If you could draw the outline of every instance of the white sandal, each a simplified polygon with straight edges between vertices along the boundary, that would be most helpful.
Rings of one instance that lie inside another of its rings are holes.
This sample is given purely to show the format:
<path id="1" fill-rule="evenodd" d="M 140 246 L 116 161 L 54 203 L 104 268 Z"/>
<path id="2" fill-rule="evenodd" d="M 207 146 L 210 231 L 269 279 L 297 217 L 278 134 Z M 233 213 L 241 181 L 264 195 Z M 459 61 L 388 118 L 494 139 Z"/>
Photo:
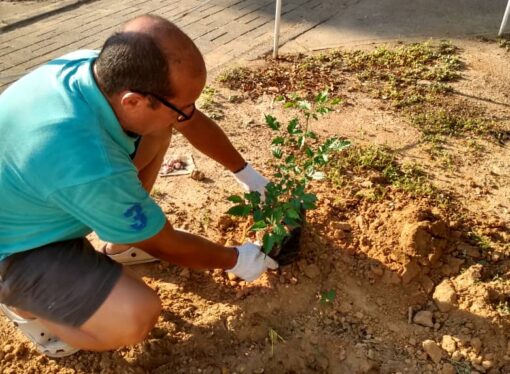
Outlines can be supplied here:
<path id="1" fill-rule="evenodd" d="M 102 252 L 108 256 L 115 261 L 125 265 L 133 265 L 154 262 L 159 260 L 146 252 L 138 248 L 134 247 L 130 247 L 126 250 L 122 252 L 115 254 L 106 254 L 106 246 L 104 246 Z"/>
<path id="2" fill-rule="evenodd" d="M 26 319 L 20 316 L 7 306 L 3 304 L 0 304 L 0 309 L 7 318 L 12 321 L 15 326 L 19 328 L 24 335 L 34 344 L 39 352 L 50 357 L 57 358 L 69 356 L 79 351 L 79 349 L 70 346 L 51 333 L 40 323 L 38 319 Z"/>

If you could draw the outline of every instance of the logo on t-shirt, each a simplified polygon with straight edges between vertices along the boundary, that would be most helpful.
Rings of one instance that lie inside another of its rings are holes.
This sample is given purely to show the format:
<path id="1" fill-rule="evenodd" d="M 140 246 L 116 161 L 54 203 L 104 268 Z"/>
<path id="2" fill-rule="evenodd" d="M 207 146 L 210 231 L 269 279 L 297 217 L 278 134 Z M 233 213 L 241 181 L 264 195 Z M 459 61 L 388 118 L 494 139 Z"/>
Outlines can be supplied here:
<path id="1" fill-rule="evenodd" d="M 143 229 L 147 226 L 147 217 L 143 211 L 140 203 L 135 203 L 128 209 L 124 213 L 124 217 L 131 218 L 132 222 L 130 227 L 137 231 L 141 231 Z"/>

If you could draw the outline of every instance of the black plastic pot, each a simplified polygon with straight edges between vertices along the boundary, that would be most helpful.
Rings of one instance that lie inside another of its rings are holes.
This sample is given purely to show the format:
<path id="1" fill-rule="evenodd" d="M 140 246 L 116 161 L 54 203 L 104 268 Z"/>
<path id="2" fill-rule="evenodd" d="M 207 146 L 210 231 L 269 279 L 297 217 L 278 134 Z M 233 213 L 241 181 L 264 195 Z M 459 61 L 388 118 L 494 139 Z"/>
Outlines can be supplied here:
<path id="1" fill-rule="evenodd" d="M 302 227 L 295 227 L 279 246 L 273 248 L 269 255 L 270 257 L 274 259 L 278 262 L 280 266 L 283 266 L 291 264 L 295 262 L 299 259 L 300 249 L 300 243 L 301 237 Z"/>

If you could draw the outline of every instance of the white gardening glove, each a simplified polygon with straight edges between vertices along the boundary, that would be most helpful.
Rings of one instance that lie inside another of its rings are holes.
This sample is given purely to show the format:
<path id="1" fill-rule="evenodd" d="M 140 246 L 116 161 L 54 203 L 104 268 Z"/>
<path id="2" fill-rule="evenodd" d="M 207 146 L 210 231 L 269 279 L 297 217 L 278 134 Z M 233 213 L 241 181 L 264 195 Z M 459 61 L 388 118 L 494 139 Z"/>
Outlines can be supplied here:
<path id="1" fill-rule="evenodd" d="M 234 174 L 235 177 L 239 184 L 248 192 L 259 192 L 261 196 L 261 200 L 264 201 L 265 199 L 265 188 L 269 181 L 263 176 L 255 170 L 253 168 L 250 164 L 247 164 L 242 170 Z"/>
<path id="2" fill-rule="evenodd" d="M 225 271 L 232 273 L 248 282 L 256 280 L 258 277 L 268 269 L 278 269 L 278 263 L 261 251 L 261 247 L 255 244 L 247 242 L 237 248 L 238 252 L 238 257 L 236 265 L 231 269 Z"/>

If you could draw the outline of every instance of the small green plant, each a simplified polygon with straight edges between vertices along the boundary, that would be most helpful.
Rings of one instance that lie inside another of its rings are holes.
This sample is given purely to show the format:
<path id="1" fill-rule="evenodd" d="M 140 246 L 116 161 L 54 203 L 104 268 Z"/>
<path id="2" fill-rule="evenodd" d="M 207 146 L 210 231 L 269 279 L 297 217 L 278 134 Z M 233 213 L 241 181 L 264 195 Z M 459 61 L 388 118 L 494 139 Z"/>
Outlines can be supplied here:
<path id="1" fill-rule="evenodd" d="M 274 349 L 276 345 L 277 345 L 279 341 L 283 343 L 285 343 L 286 342 L 284 338 L 277 333 L 277 331 L 272 328 L 269 328 L 269 338 L 271 345 L 271 357 L 275 356 L 274 355 Z"/>
<path id="2" fill-rule="evenodd" d="M 510 315 L 510 304 L 507 299 L 506 301 L 501 301 L 497 304 L 496 309 L 501 316 L 506 316 Z"/>
<path id="3" fill-rule="evenodd" d="M 336 296 L 336 291 L 333 289 L 331 289 L 327 291 L 323 291 L 321 294 L 321 303 L 324 304 L 332 304 Z"/>
<path id="4" fill-rule="evenodd" d="M 291 119 L 286 127 L 282 126 L 274 116 L 265 115 L 266 125 L 276 133 L 271 145 L 275 171 L 270 183 L 266 187 L 264 202 L 258 192 L 245 193 L 244 196 L 234 195 L 227 199 L 236 205 L 229 209 L 227 213 L 236 216 L 245 217 L 252 216 L 253 224 L 249 230 L 253 232 L 262 232 L 263 251 L 267 254 L 276 246 L 280 245 L 289 235 L 292 229 L 298 227 L 302 222 L 306 210 L 316 209 L 317 196 L 306 191 L 308 183 L 312 180 L 320 180 L 325 178 L 324 168 L 329 163 L 331 154 L 342 150 L 350 145 L 348 141 L 333 137 L 327 139 L 321 143 L 315 133 L 309 129 L 310 121 L 331 111 L 331 106 L 339 102 L 329 99 L 327 91 L 322 91 L 316 96 L 315 101 L 311 103 L 295 95 L 292 100 L 285 102 L 284 106 L 290 108 L 297 108 L 304 119 L 304 125 L 297 116 Z"/>
<path id="5" fill-rule="evenodd" d="M 470 364 L 464 361 L 457 361 L 450 359 L 449 360 L 448 360 L 452 366 L 453 365 L 456 371 L 456 374 L 470 374 L 471 372 L 471 368 Z"/>

